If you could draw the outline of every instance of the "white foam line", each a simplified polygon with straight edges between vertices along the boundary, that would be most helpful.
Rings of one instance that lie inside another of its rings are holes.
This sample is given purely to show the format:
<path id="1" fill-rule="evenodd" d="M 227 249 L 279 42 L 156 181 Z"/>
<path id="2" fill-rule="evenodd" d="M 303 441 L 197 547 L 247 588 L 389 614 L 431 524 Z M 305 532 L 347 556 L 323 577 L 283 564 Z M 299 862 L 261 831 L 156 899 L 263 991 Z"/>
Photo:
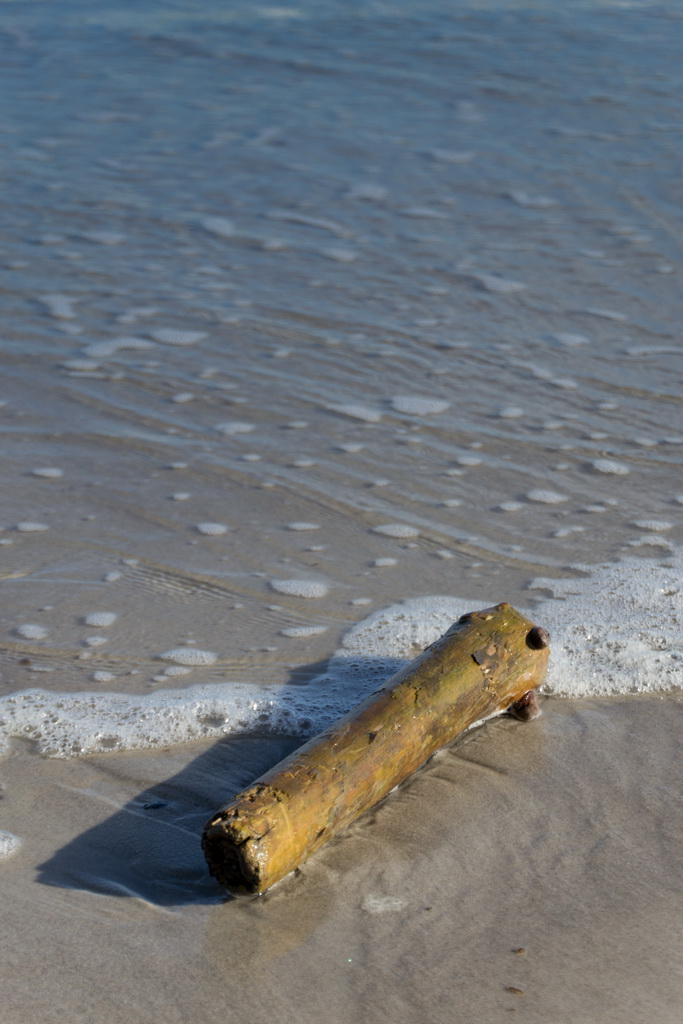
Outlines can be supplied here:
<path id="1" fill-rule="evenodd" d="M 252 684 L 206 682 L 184 690 L 159 691 L 141 696 L 112 693 L 57 693 L 34 689 L 0 698 L 0 751 L 6 751 L 13 736 L 31 739 L 43 754 L 63 758 L 118 749 L 156 748 L 197 739 L 253 732 L 255 728 L 309 735 L 327 726 L 447 630 L 462 614 L 487 603 L 448 596 L 414 598 L 378 611 L 350 629 L 325 670 L 305 688 L 290 686 L 268 689 Z M 683 640 L 679 623 L 683 621 L 682 550 L 673 550 L 666 565 L 655 559 L 633 558 L 594 567 L 583 576 L 560 580 L 543 578 L 532 581 L 529 588 L 550 591 L 554 596 L 540 602 L 528 617 L 551 632 L 551 661 L 544 692 L 565 697 L 590 697 L 673 691 L 683 689 Z"/>

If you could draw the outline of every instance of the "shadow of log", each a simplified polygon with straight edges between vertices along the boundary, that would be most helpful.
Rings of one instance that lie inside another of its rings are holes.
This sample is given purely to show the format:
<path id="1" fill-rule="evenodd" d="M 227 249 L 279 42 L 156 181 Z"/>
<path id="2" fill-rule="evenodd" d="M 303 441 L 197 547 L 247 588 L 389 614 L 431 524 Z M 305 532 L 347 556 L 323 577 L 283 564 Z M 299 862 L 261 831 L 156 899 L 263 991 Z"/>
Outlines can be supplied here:
<path id="1" fill-rule="evenodd" d="M 217 903 L 226 900 L 226 893 L 209 875 L 199 842 L 204 823 L 219 806 L 300 745 L 302 739 L 291 736 L 252 735 L 229 737 L 221 740 L 192 760 L 176 774 L 141 791 L 103 822 L 79 835 L 38 867 L 38 881 L 44 884 L 88 890 L 102 895 L 139 898 L 150 904 L 168 908 L 193 903 Z M 130 773 L 131 763 L 148 761 L 156 755 L 145 752 L 141 755 L 102 755 L 114 773 L 122 762 Z M 146 765 L 142 762 L 139 773 L 143 778 Z"/>
<path id="2" fill-rule="evenodd" d="M 43 884 L 85 890 L 104 895 L 138 898 L 154 906 L 170 908 L 195 903 L 219 903 L 231 898 L 209 875 L 199 841 L 205 823 L 220 807 L 304 742 L 305 737 L 266 732 L 226 736 L 187 763 L 188 744 L 159 751 L 139 751 L 92 755 L 86 761 L 103 775 L 103 785 L 91 791 L 83 791 L 83 799 L 107 800 L 118 807 L 115 814 L 76 837 L 39 866 L 37 880 Z M 293 687 L 300 693 L 312 679 L 320 678 L 329 664 L 325 662 L 297 667 L 274 701 L 284 704 Z M 365 687 L 359 679 L 347 691 L 349 709 L 377 685 L 377 677 L 370 671 Z M 161 781 L 152 783 L 125 802 L 119 794 L 131 792 L 132 781 L 156 776 L 166 767 L 169 772 Z M 387 677 L 403 663 L 381 663 Z M 114 800 L 108 794 L 112 787 L 117 794 Z"/>

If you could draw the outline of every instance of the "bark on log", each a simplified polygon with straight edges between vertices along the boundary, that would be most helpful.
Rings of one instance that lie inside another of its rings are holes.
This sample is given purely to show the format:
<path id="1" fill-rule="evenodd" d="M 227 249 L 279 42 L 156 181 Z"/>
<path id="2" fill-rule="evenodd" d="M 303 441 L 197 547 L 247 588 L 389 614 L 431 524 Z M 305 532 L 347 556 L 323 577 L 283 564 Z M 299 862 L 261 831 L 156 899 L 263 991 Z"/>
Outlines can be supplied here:
<path id="1" fill-rule="evenodd" d="M 261 894 L 290 873 L 335 834 L 381 800 L 387 793 L 474 723 L 509 708 L 525 721 L 539 714 L 533 691 L 544 679 L 549 653 L 549 635 L 506 603 L 463 616 L 443 636 L 333 726 L 301 747 L 239 794 L 207 823 L 201 842 L 212 875 L 235 894 Z"/>

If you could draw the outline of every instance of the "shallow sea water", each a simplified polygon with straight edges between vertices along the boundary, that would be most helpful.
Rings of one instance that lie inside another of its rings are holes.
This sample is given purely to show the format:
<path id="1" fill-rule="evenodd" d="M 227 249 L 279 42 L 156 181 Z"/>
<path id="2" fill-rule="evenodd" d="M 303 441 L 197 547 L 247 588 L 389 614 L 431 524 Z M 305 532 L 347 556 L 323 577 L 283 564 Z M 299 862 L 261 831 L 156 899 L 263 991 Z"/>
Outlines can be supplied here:
<path id="1" fill-rule="evenodd" d="M 151 994 L 136 980 L 137 1012 L 118 1004 L 111 1020 L 176 1018 L 162 981 L 184 955 L 217 991 L 278 936 L 267 963 L 291 954 L 295 973 L 311 956 L 340 1023 L 370 1000 L 367 1021 L 457 1021 L 440 953 L 455 905 L 475 945 L 497 929 L 473 875 L 449 896 L 427 943 L 435 958 L 432 997 L 408 996 L 406 958 L 420 935 L 400 828 L 411 828 L 413 853 L 433 826 L 442 837 L 426 874 L 448 891 L 448 843 L 461 859 L 498 835 L 501 807 L 509 807 L 515 862 L 486 861 L 490 877 L 523 869 L 527 891 L 541 892 L 563 869 L 563 836 L 543 837 L 543 791 L 557 811 L 566 795 L 563 764 L 589 812 L 568 801 L 576 847 L 568 875 L 604 909 L 603 932 L 574 921 L 588 948 L 617 933 L 608 999 L 592 981 L 577 996 L 559 962 L 565 907 L 532 913 L 502 898 L 498 910 L 534 921 L 538 943 L 559 956 L 545 967 L 553 981 L 527 1020 L 668 1020 L 683 987 L 670 959 L 676 928 L 666 902 L 681 898 L 673 849 L 683 827 L 673 779 L 682 675 L 683 359 L 681 341 L 681 11 L 672 3 L 299 3 L 289 6 L 176 2 L 155 7 L 67 2 L 4 5 L 0 45 L 0 161 L 7 206 L 0 246 L 3 489 L 0 513 L 0 781 L 3 786 L 0 876 L 17 928 L 24 908 L 45 921 L 48 947 L 72 918 L 130 926 L 132 939 L 112 969 L 113 987 L 130 975 L 137 943 L 162 943 Z M 552 629 L 556 645 L 547 715 L 528 730 L 500 721 L 470 739 L 490 762 L 506 750 L 511 764 L 486 773 L 492 791 L 464 776 L 420 780 L 315 862 L 312 881 L 281 893 L 293 934 L 258 917 L 278 912 L 228 904 L 205 875 L 196 839 L 211 810 L 441 632 L 460 609 L 510 601 Z M 656 959 L 659 997 L 649 994 L 626 936 L 628 890 L 648 850 L 652 904 L 632 903 L 636 933 L 667 938 Z M 275 1002 L 263 1020 L 317 1017 L 319 995 L 263 968 L 262 993 Z M 500 1007 L 469 959 L 456 968 L 474 981 L 466 1019 L 497 1020 L 523 998 L 499 985 Z M 67 996 L 56 965 L 32 1021 L 56 1021 L 61 997 L 75 1021 L 93 1020 L 83 983 Z M 335 934 L 376 952 L 362 984 L 333 974 Z M 412 798 L 425 791 L 473 819 L 457 840 Z M 10 958 L 11 1023 L 22 1021 L 31 974 Z M 388 924 L 395 913 L 411 919 L 396 953 Z M 600 862 L 597 843 L 620 834 L 620 856 Z M 520 828 L 525 793 L 533 793 L 535 833 Z M 618 908 L 605 895 L 617 872 L 625 880 Z M 206 1020 L 218 1019 L 222 996 L 200 1003 Z M 176 923 L 164 940 L 156 922 L 171 913 Z M 224 941 L 236 951 L 213 973 Z M 176 842 L 183 854 L 172 871 L 166 857 Z M 235 1019 L 259 1019 L 238 999 Z M 86 973 L 91 982 L 103 968 L 96 953 Z M 47 834 L 34 819 L 54 808 Z"/>

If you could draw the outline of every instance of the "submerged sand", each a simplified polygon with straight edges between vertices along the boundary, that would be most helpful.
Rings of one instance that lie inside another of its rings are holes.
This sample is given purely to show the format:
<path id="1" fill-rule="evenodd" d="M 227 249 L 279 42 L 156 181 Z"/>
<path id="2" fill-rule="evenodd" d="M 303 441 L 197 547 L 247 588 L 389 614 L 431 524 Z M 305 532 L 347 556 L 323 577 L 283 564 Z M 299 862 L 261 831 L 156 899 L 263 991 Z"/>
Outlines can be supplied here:
<path id="1" fill-rule="evenodd" d="M 7 784 L 4 821 L 22 823 L 24 846 L 0 867 L 4 1024 L 102 1020 L 112 1023 L 198 1020 L 257 1024 L 291 1020 L 332 1024 L 497 1021 L 513 1011 L 532 1024 L 677 1022 L 680 1017 L 683 811 L 680 776 L 683 699 L 646 697 L 603 701 L 545 700 L 543 717 L 529 724 L 498 718 L 436 756 L 426 768 L 264 898 L 254 901 L 233 900 L 208 878 L 198 842 L 203 822 L 221 802 L 294 746 L 289 738 L 240 738 L 209 745 L 188 745 L 152 755 L 119 753 L 63 762 L 44 761 L 19 744 L 3 767 Z"/>

